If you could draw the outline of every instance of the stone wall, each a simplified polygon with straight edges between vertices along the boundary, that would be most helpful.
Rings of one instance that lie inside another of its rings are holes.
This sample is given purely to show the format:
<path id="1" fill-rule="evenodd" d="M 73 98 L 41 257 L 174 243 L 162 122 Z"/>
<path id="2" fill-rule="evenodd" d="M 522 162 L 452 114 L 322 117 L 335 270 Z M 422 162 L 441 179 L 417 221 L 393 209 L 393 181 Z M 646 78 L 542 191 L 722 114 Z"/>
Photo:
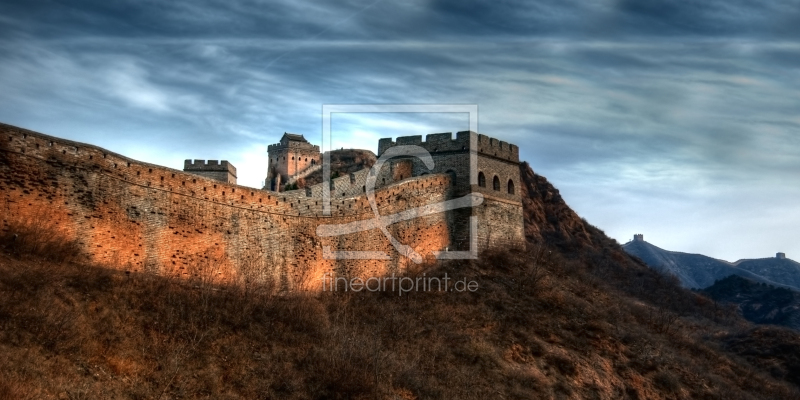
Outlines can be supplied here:
<path id="1" fill-rule="evenodd" d="M 276 280 L 286 288 L 317 285 L 323 273 L 332 272 L 370 276 L 403 268 L 409 260 L 400 256 L 377 229 L 328 238 L 320 237 L 315 233 L 321 224 L 339 224 L 375 218 L 364 195 L 341 197 L 332 201 L 332 216 L 322 216 L 322 199 L 306 197 L 304 191 L 295 195 L 265 191 L 219 182 L 173 169 L 136 161 L 91 145 L 64 140 L 6 125 L 0 125 L 0 206 L 4 231 L 25 223 L 52 222 L 56 235 L 77 240 L 91 262 L 116 268 L 175 276 L 193 276 L 229 280 Z M 380 215 L 392 214 L 406 209 L 447 200 L 450 179 L 443 175 L 429 175 L 408 180 L 375 192 Z M 450 234 L 444 213 L 392 224 L 388 229 L 401 242 L 410 245 L 423 255 L 447 248 Z M 380 250 L 392 255 L 392 260 L 323 260 L 322 247 L 328 245 L 334 250 Z"/>
<path id="2" fill-rule="evenodd" d="M 368 277 L 402 269 L 411 261 L 397 253 L 380 230 L 374 229 L 331 237 L 320 237 L 316 232 L 320 225 L 368 222 L 375 217 L 364 194 L 364 185 L 370 170 L 366 169 L 332 180 L 331 216 L 323 216 L 320 184 L 301 190 L 277 193 L 217 181 L 178 170 L 137 161 L 95 146 L 61 139 L 0 123 L 0 208 L 3 230 L 16 229 L 22 224 L 47 224 L 53 227 L 53 234 L 78 242 L 90 262 L 115 268 L 183 277 L 202 277 L 227 281 L 273 280 L 285 288 L 318 287 L 322 275 L 330 272 Z M 395 238 L 428 258 L 433 251 L 463 249 L 471 215 L 479 216 L 478 238 L 481 249 L 494 246 L 521 247 L 522 219 L 517 196 L 466 184 L 466 191 L 484 192 L 486 200 L 482 206 L 426 216 L 392 224 L 387 228 Z M 391 215 L 409 209 L 452 199 L 466 180 L 450 174 L 434 173 L 402 178 L 375 191 L 380 215 Z M 391 260 L 324 260 L 322 253 L 324 245 L 336 250 L 384 251 L 391 256 Z M 463 162 L 464 156 L 437 159 L 450 169 Z M 392 178 L 391 166 L 387 165 L 380 173 Z"/>

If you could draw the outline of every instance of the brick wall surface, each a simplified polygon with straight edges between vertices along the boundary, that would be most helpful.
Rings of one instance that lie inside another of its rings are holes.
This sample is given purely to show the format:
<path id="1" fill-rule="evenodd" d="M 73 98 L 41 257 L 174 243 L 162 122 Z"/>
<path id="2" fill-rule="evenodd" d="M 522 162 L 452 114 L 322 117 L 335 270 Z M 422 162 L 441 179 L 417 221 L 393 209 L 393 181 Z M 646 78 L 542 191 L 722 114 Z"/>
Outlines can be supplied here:
<path id="1" fill-rule="evenodd" d="M 0 206 L 4 229 L 10 229 L 15 223 L 48 221 L 65 239 L 75 239 L 92 262 L 110 267 L 175 276 L 203 276 L 226 280 L 275 280 L 285 288 L 318 287 L 319 279 L 326 272 L 352 275 L 373 276 L 401 269 L 411 261 L 398 254 L 379 230 L 375 229 L 334 237 L 321 237 L 316 234 L 318 226 L 368 220 L 375 217 L 362 191 L 369 169 L 335 179 L 330 216 L 323 216 L 319 184 L 302 190 L 280 193 L 260 190 L 217 181 L 177 170 L 133 160 L 92 145 L 68 141 L 0 123 Z M 424 255 L 453 246 L 456 237 L 463 236 L 466 217 L 477 215 L 481 221 L 478 234 L 480 246 L 521 246 L 522 216 L 517 197 L 477 187 L 475 191 L 487 192 L 485 205 L 456 212 L 435 214 L 392 224 L 388 229 L 401 243 L 408 244 Z M 388 215 L 411 208 L 445 201 L 454 195 L 451 174 L 432 173 L 424 176 L 409 177 L 375 191 L 380 215 Z M 391 260 L 323 260 L 322 246 L 330 246 L 334 250 L 379 250 L 391 254 Z"/>

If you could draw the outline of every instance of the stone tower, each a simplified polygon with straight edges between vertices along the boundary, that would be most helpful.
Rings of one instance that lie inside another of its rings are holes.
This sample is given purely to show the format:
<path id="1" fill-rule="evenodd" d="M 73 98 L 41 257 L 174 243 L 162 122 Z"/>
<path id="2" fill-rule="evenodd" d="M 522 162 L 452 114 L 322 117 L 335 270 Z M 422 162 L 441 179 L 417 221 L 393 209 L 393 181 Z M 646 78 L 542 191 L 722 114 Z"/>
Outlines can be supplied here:
<path id="1" fill-rule="evenodd" d="M 634 234 L 634 241 L 644 241 L 643 236 L 643 234 Z"/>
<path id="2" fill-rule="evenodd" d="M 414 145 L 422 147 L 430 153 L 434 162 L 434 168 L 430 171 L 418 157 L 394 157 L 378 174 L 376 185 L 380 187 L 411 177 L 435 173 L 448 174 L 451 179 L 451 198 L 457 198 L 473 193 L 480 193 L 484 199 L 481 205 L 448 211 L 448 226 L 451 236 L 452 250 L 468 250 L 470 244 L 471 216 L 477 217 L 477 240 L 478 250 L 494 247 L 509 248 L 524 248 L 525 242 L 520 184 L 519 153 L 518 146 L 469 131 L 461 131 L 454 140 L 451 133 L 428 134 L 422 141 L 422 136 L 413 136 L 379 139 L 378 157 L 392 147 L 404 145 Z"/>
<path id="3" fill-rule="evenodd" d="M 283 191 L 286 184 L 292 179 L 305 172 L 320 165 L 320 151 L 319 146 L 313 145 L 306 140 L 303 135 L 294 134 L 286 132 L 282 137 L 279 143 L 268 146 L 268 153 L 269 159 L 267 176 L 264 189 L 274 191 Z"/>
<path id="4" fill-rule="evenodd" d="M 785 253 L 781 252 L 777 252 L 779 253 L 776 253 L 776 258 L 779 259 L 785 259 L 786 257 Z"/>
<path id="5" fill-rule="evenodd" d="M 204 160 L 185 160 L 183 172 L 186 172 L 223 182 L 233 184 L 237 184 L 237 177 L 236 168 L 226 160 L 219 161 L 217 160 L 208 160 L 207 162 Z"/>

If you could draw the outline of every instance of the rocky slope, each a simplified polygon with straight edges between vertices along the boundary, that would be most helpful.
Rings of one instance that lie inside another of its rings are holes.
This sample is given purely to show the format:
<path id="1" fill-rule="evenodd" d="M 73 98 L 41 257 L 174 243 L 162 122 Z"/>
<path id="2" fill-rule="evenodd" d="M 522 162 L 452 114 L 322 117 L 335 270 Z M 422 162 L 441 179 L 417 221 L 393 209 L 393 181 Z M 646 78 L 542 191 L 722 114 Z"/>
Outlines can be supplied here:
<path id="1" fill-rule="evenodd" d="M 521 194 L 524 211 L 524 222 L 526 239 L 531 242 L 539 242 L 552 244 L 564 249 L 575 249 L 583 247 L 591 247 L 600 245 L 600 240 L 596 237 L 599 231 L 577 215 L 565 202 L 556 188 L 544 177 L 535 173 L 526 161 L 520 164 L 520 171 L 522 183 Z"/>

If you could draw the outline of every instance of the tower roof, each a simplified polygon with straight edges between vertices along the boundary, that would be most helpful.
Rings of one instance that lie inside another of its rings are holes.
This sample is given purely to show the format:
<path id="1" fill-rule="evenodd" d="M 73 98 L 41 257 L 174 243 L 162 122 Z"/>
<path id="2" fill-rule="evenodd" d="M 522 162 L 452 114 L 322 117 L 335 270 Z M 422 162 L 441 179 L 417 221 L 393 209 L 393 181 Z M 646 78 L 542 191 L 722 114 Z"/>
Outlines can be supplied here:
<path id="1" fill-rule="evenodd" d="M 308 143 L 308 141 L 306 140 L 302 134 L 296 134 L 285 132 L 283 136 L 280 141 L 283 142 L 285 141 L 283 140 L 290 141 Z"/>

